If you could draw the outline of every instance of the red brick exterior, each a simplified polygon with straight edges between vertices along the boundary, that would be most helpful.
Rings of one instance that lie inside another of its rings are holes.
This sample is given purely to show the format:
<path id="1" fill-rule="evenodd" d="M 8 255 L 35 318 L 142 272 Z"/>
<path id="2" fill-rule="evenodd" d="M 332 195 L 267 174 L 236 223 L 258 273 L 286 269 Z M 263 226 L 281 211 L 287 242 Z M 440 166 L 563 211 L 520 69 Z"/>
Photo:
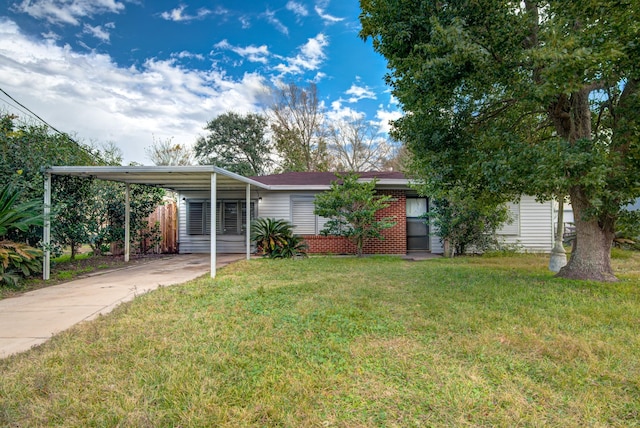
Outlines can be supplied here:
<path id="1" fill-rule="evenodd" d="M 383 231 L 384 240 L 372 239 L 367 242 L 363 250 L 364 254 L 384 254 L 403 255 L 407 253 L 406 225 L 406 195 L 404 190 L 382 190 L 377 193 L 393 196 L 392 197 L 391 205 L 385 209 L 378 212 L 376 217 L 379 219 L 385 217 L 395 217 L 396 225 Z M 356 247 L 349 240 L 343 237 L 310 235 L 304 235 L 303 237 L 309 246 L 308 253 L 333 254 L 356 254 Z"/>

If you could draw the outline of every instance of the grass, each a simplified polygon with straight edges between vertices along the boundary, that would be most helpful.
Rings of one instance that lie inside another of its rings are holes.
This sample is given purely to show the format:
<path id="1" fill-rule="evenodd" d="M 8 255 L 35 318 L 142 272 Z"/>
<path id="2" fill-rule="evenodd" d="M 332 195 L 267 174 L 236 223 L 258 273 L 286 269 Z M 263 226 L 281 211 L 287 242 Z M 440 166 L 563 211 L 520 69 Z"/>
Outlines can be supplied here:
<path id="1" fill-rule="evenodd" d="M 640 426 L 640 258 L 636 255 L 615 261 L 622 281 L 613 285 L 555 279 L 546 269 L 547 258 L 533 255 L 410 262 L 390 257 L 243 261 L 220 270 L 216 281 L 204 278 L 182 285 L 158 289 L 116 309 L 112 314 L 77 326 L 29 352 L 0 361 L 0 426 L 64 426 L 181 427 L 220 426 L 295 427 L 516 426 Z"/>

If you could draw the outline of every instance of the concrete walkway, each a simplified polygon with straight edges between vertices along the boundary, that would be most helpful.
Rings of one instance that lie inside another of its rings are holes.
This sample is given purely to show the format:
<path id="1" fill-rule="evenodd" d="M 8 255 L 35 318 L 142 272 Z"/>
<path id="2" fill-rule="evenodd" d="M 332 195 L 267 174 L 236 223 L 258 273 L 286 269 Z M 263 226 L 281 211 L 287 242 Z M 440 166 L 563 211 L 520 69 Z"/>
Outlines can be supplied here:
<path id="1" fill-rule="evenodd" d="M 27 350 L 46 341 L 52 336 L 80 322 L 90 320 L 101 314 L 108 313 L 121 303 L 131 300 L 136 296 L 165 285 L 180 284 L 210 272 L 210 259 L 208 253 L 170 256 L 139 265 L 113 270 L 49 287 L 28 292 L 19 296 L 0 300 L 0 358 L 4 358 L 12 354 Z M 246 257 L 238 254 L 217 254 L 217 267 L 223 266 Z"/>

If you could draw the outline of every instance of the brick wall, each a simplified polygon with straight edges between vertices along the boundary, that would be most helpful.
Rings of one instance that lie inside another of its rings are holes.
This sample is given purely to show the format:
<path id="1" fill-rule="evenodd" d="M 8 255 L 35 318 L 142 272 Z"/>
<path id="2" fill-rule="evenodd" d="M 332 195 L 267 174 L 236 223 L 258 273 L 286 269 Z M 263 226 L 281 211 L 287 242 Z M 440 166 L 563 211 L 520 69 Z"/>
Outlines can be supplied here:
<path id="1" fill-rule="evenodd" d="M 372 239 L 364 245 L 364 254 L 399 254 L 403 255 L 407 253 L 406 240 L 406 195 L 404 191 L 400 190 L 393 190 L 391 191 L 379 191 L 380 194 L 391 195 L 393 199 L 390 206 L 385 209 L 378 212 L 376 216 L 379 219 L 385 217 L 395 217 L 396 225 L 383 231 L 384 240 Z M 351 254 L 356 254 L 356 247 L 347 239 L 343 237 L 329 236 L 305 235 L 303 237 L 309 246 L 308 253 Z"/>

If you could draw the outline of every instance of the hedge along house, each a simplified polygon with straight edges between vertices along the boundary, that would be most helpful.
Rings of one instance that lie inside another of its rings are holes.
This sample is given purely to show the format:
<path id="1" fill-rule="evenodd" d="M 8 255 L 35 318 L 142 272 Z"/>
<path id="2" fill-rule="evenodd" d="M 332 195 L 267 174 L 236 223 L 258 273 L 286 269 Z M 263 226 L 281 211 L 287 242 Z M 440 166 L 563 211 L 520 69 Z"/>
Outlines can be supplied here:
<path id="1" fill-rule="evenodd" d="M 250 205 L 254 195 L 258 189 L 264 190 L 268 187 L 261 183 L 214 166 L 57 166 L 45 170 L 45 193 L 44 197 L 45 217 L 43 240 L 45 251 L 43 266 L 43 279 L 50 279 L 50 253 L 48 249 L 51 241 L 50 233 L 51 229 L 50 216 L 52 175 L 88 177 L 110 181 L 126 183 L 125 210 L 125 230 L 124 255 L 125 261 L 129 261 L 130 242 L 129 223 L 129 190 L 131 184 L 143 184 L 173 190 L 179 194 L 194 193 L 200 195 L 200 200 L 210 202 L 200 204 L 200 232 L 205 233 L 211 230 L 220 230 L 221 226 L 216 220 L 220 203 L 209 203 L 212 201 L 217 202 L 220 195 L 234 195 L 239 209 L 243 200 L 245 205 Z M 228 249 L 226 245 L 217 242 L 218 234 L 206 235 L 207 248 L 198 247 L 198 251 L 189 251 L 188 239 L 186 243 L 187 250 L 180 247 L 180 252 L 206 252 L 211 254 L 211 277 L 215 277 L 216 269 L 216 253 L 221 252 L 245 253 L 248 260 L 251 248 L 248 228 L 244 227 L 241 234 L 235 234 L 233 251 L 220 251 Z M 236 219 L 246 225 L 249 221 L 250 212 L 246 212 L 243 219 Z M 185 201 L 179 201 L 180 212 L 184 211 L 186 207 Z M 183 217 L 179 219 L 178 230 L 184 230 Z M 190 224 L 192 232 L 198 231 L 194 223 Z M 192 218 L 196 218 L 195 209 L 191 214 Z M 181 235 L 177 238 L 180 242 Z"/>

